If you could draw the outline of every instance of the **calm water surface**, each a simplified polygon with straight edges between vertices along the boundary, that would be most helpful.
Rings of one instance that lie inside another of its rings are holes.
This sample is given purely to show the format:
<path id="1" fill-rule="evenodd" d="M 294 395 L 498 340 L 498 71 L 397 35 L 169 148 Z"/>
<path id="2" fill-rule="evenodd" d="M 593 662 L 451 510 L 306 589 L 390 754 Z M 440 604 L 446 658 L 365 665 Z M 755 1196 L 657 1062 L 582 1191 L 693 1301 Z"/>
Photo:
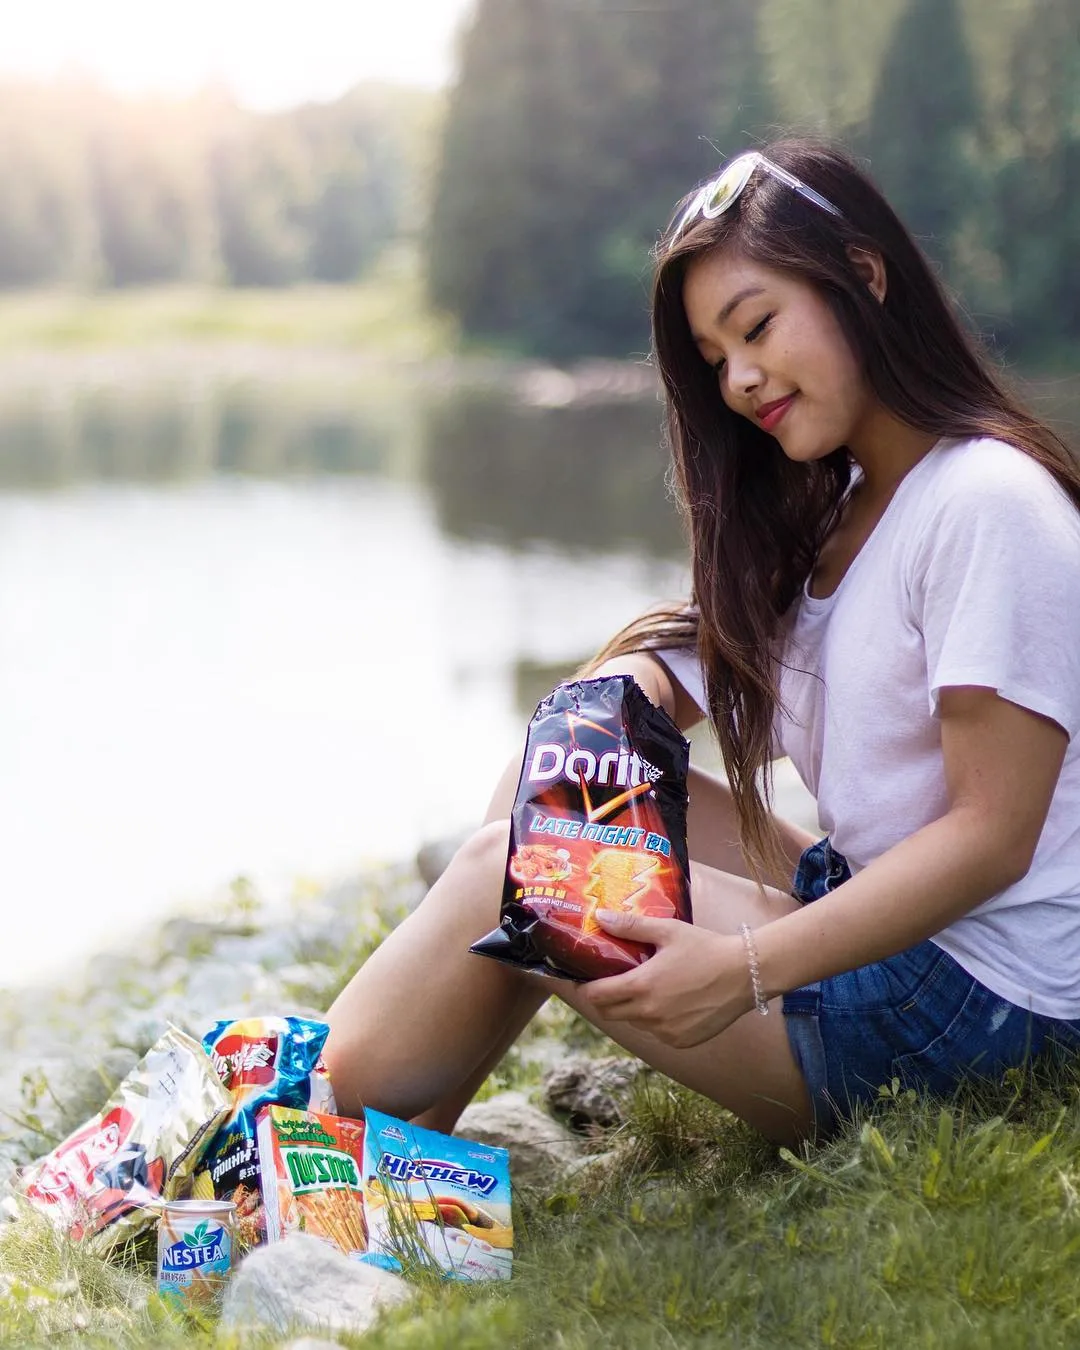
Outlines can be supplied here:
<path id="1" fill-rule="evenodd" d="M 300 877 L 326 881 L 375 859 L 398 859 L 428 838 L 476 822 L 539 694 L 645 604 L 686 587 L 678 533 L 665 493 L 653 400 L 541 411 L 490 393 L 373 401 L 251 385 L 206 400 L 101 390 L 11 401 L 0 415 L 0 801 L 7 941 L 0 948 L 0 985 L 52 975 L 186 901 L 206 897 L 241 872 L 272 891 Z"/>
<path id="2" fill-rule="evenodd" d="M 182 904 L 222 892 L 239 873 L 275 894 L 299 878 L 325 882 L 374 860 L 399 860 L 425 840 L 477 822 L 501 767 L 522 749 L 525 722 L 537 699 L 645 604 L 686 591 L 680 533 L 664 485 L 656 397 L 619 394 L 565 403 L 565 383 L 420 392 L 313 374 L 310 366 L 268 377 L 192 378 L 165 387 L 123 368 L 0 388 L 0 828 L 6 940 L 0 947 L 0 986 L 55 975 Z M 1075 431 L 1080 392 L 1075 379 L 1042 385 L 1039 405 Z"/>

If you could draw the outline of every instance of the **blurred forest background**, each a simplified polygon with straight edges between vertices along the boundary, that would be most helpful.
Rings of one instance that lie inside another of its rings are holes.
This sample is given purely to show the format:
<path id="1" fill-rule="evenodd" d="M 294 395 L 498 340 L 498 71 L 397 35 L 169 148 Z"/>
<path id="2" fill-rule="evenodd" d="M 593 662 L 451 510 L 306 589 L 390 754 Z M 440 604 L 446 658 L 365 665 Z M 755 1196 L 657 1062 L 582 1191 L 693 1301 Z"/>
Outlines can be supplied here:
<path id="1" fill-rule="evenodd" d="M 480 0 L 460 39 L 456 81 L 446 93 L 367 85 L 336 101 L 273 114 L 251 114 L 215 92 L 184 101 L 128 101 L 77 83 L 37 87 L 7 82 L 0 90 L 0 288 L 130 288 L 183 283 L 244 288 L 361 282 L 407 248 L 417 257 L 431 306 L 453 318 L 465 339 L 550 358 L 641 353 L 647 346 L 645 298 L 648 252 L 676 199 L 727 155 L 783 129 L 816 130 L 838 138 L 861 155 L 983 328 L 1014 357 L 1046 367 L 1080 340 L 1080 272 L 1072 259 L 1080 228 L 1080 19 L 1075 0 L 669 0 L 644 5 L 617 0 Z"/>

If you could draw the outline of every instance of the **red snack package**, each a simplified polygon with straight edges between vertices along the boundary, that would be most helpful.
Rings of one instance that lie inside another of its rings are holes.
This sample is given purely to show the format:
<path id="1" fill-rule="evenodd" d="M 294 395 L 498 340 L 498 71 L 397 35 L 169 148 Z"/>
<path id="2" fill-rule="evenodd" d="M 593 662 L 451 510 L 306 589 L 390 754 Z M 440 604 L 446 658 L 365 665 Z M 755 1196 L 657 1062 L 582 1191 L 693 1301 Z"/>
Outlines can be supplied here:
<path id="1" fill-rule="evenodd" d="M 533 971 L 581 981 L 625 972 L 653 954 L 652 947 L 605 934 L 593 916 L 596 909 L 612 909 L 692 921 L 686 836 L 688 745 L 667 713 L 653 704 L 630 676 L 614 676 L 563 684 L 539 704 L 530 726 L 512 817 L 499 927 L 469 949 Z"/>

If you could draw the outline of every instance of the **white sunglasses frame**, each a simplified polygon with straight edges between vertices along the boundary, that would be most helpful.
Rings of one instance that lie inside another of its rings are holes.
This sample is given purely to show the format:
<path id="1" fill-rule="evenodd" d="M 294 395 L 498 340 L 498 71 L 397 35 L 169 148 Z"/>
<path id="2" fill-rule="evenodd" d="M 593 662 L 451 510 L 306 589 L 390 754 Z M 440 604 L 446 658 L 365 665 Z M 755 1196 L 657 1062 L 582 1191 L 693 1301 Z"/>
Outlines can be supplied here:
<path id="1" fill-rule="evenodd" d="M 741 195 L 756 170 L 760 168 L 810 202 L 842 220 L 843 214 L 835 205 L 795 176 L 756 151 L 747 151 L 731 160 L 718 175 L 703 185 L 695 194 L 671 235 L 666 252 L 670 252 L 691 224 L 700 216 L 709 219 L 714 219 L 726 212 Z M 724 193 L 720 192 L 729 182 L 734 185 Z"/>

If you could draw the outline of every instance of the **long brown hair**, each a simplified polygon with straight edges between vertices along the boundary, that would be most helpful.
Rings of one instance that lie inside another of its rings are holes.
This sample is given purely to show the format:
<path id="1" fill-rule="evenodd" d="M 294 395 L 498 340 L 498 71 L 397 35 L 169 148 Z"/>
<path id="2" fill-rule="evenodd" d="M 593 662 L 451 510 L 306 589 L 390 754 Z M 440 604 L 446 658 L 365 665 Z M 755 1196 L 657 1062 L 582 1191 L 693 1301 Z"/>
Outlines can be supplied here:
<path id="1" fill-rule="evenodd" d="M 787 138 L 763 148 L 765 156 L 815 189 L 842 212 L 840 219 L 759 170 L 730 209 L 715 219 L 698 218 L 672 245 L 670 230 L 657 248 L 652 304 L 654 358 L 663 382 L 674 488 L 691 537 L 693 613 L 670 608 L 648 614 L 617 635 L 597 660 L 646 647 L 696 644 L 705 674 L 708 716 L 715 731 L 737 808 L 744 854 L 758 880 L 783 878 L 783 854 L 768 812 L 772 734 L 777 705 L 782 620 L 804 587 L 825 538 L 838 518 L 852 463 L 844 446 L 808 465 L 787 460 L 775 439 L 724 404 L 716 376 L 693 342 L 682 299 L 684 277 L 691 261 L 717 249 L 736 249 L 747 258 L 814 284 L 829 305 L 878 400 L 905 425 L 941 437 L 991 437 L 1010 443 L 1045 466 L 1080 510 L 1080 474 L 1063 442 L 1003 389 L 984 354 L 960 324 L 934 272 L 877 188 L 844 151 L 818 141 Z M 884 303 L 878 302 L 852 263 L 850 250 L 873 250 L 884 259 L 888 281 Z M 692 194 L 678 206 L 676 221 Z"/>

